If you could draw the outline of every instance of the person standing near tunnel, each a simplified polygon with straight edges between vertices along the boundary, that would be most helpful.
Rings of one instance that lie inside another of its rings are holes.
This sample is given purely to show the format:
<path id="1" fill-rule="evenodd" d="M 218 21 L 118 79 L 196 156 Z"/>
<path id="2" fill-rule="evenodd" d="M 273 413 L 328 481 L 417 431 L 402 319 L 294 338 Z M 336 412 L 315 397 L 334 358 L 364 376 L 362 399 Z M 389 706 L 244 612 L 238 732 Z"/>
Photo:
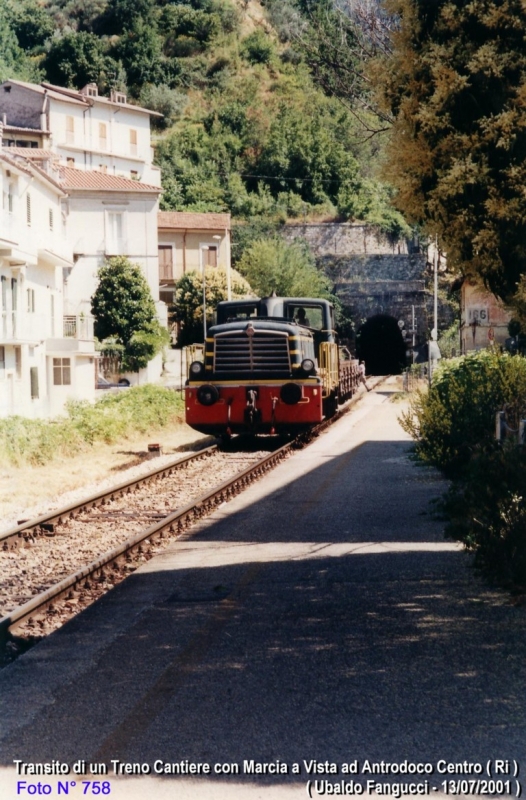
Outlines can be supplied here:
<path id="1" fill-rule="evenodd" d="M 359 365 L 358 369 L 359 373 L 359 380 L 365 387 L 369 393 L 370 389 L 367 384 L 366 379 L 366 371 L 365 362 L 362 360 Z"/>

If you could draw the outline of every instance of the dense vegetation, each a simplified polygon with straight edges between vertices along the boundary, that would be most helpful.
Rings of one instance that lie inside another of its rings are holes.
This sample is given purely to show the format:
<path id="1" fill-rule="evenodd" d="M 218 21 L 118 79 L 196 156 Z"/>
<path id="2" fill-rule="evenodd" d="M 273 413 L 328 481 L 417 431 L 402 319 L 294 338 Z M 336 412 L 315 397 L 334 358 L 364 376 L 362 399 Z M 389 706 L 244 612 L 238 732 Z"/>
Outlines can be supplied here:
<path id="1" fill-rule="evenodd" d="M 99 442 L 112 443 L 136 433 L 147 433 L 183 420 L 183 404 L 181 396 L 176 392 L 157 386 L 147 385 L 120 391 L 116 394 L 107 394 L 94 405 L 86 401 L 73 401 L 69 403 L 66 417 L 55 420 L 33 420 L 16 416 L 0 419 L 0 445 L 1 461 L 4 466 L 40 465 L 57 458 L 63 458 L 88 449 Z"/>
<path id="2" fill-rule="evenodd" d="M 449 476 L 455 479 L 443 502 L 443 508 L 449 519 L 447 534 L 461 542 L 476 555 L 476 563 L 501 580 L 526 583 L 526 449 L 524 444 L 518 444 L 519 421 L 526 416 L 526 358 L 485 350 L 442 363 L 428 392 L 418 391 L 412 401 L 409 412 L 402 417 L 402 425 L 416 440 L 417 453 L 423 461 L 438 466 Z M 495 436 L 495 416 L 504 410 L 507 435 L 502 444 L 497 442 Z"/>
<path id="3" fill-rule="evenodd" d="M 1 77 L 42 78 L 56 84 L 78 88 L 95 81 L 102 93 L 114 88 L 126 90 L 133 100 L 166 115 L 159 123 L 157 157 L 163 171 L 164 209 L 204 211 L 231 211 L 234 217 L 276 219 L 317 216 L 371 221 L 394 233 L 407 229 L 401 215 L 392 208 L 390 187 L 376 177 L 382 141 L 365 136 L 363 124 L 321 77 L 320 67 L 311 49 L 319 22 L 332 8 L 332 2 L 272 1 L 263 10 L 259 3 L 230 0 L 31 0 L 6 0 L 0 13 Z M 367 125 L 375 127 L 375 113 L 366 107 Z"/>
<path id="4" fill-rule="evenodd" d="M 395 0 L 389 5 L 400 15 L 401 27 L 394 39 L 394 51 L 386 61 L 382 86 L 388 109 L 395 121 L 391 134 L 391 176 L 398 189 L 397 204 L 410 219 L 437 233 L 448 256 L 449 266 L 483 279 L 487 286 L 506 301 L 512 300 L 518 281 L 526 269 L 526 123 L 526 8 L 522 0 L 441 0 L 431 3 L 420 0 Z"/>

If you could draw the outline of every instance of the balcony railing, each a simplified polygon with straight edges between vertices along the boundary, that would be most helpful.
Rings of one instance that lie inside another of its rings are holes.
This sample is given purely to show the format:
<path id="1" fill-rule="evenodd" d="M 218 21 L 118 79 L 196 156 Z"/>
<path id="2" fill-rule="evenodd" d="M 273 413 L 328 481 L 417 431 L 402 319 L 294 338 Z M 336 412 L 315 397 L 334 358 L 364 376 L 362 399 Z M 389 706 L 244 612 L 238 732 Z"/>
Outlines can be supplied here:
<path id="1" fill-rule="evenodd" d="M 63 318 L 63 334 L 64 338 L 70 338 L 86 340 L 93 339 L 93 317 L 86 315 L 65 315 Z"/>

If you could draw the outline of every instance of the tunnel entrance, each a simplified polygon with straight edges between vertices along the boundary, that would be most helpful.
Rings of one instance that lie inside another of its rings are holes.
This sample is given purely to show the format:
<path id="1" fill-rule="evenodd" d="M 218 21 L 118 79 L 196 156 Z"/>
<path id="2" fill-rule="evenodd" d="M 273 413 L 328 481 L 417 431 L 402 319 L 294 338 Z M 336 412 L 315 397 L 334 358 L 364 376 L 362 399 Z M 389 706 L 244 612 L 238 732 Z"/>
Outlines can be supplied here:
<path id="1" fill-rule="evenodd" d="M 400 374 L 406 365 L 406 348 L 404 340 L 396 319 L 392 316 L 379 314 L 370 318 L 359 328 L 356 339 L 356 352 L 359 359 L 365 361 L 366 371 L 368 375 L 377 375 Z"/>

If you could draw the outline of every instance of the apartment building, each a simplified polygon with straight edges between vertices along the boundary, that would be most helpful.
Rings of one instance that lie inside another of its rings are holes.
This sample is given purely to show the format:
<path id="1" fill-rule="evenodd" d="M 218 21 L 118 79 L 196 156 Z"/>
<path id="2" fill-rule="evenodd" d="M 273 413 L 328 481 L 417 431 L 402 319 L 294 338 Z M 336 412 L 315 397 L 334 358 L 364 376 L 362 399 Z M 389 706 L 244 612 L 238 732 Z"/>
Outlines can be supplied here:
<path id="1" fill-rule="evenodd" d="M 161 323 L 166 324 L 166 305 L 159 301 L 157 232 L 158 201 L 160 193 L 160 170 L 154 165 L 150 134 L 150 117 L 157 113 L 127 103 L 126 94 L 115 92 L 108 98 L 99 97 L 96 84 L 90 84 L 79 92 L 45 83 L 39 85 L 9 80 L 0 85 L 1 140 L 4 153 L 31 172 L 44 176 L 61 190 L 60 209 L 55 209 L 53 217 L 60 221 L 69 252 L 68 264 L 60 264 L 62 313 L 66 319 L 76 320 L 73 330 L 91 336 L 91 347 L 93 352 L 93 321 L 91 317 L 91 298 L 96 288 L 98 268 L 111 256 L 124 255 L 142 267 L 153 295 Z M 137 376 L 130 376 L 133 383 L 159 379 L 162 369 L 162 361 L 159 355 Z M 57 404 L 48 403 L 49 413 L 54 413 Z M 93 397 L 93 389 L 84 395 Z"/>
<path id="2" fill-rule="evenodd" d="M 96 84 L 89 84 L 79 91 L 44 83 L 36 85 L 9 79 L 0 85 L 0 120 L 4 123 L 3 136 L 3 147 L 38 148 L 54 152 L 58 157 L 61 165 L 84 170 L 93 170 L 144 182 L 151 185 L 160 186 L 160 169 L 154 165 L 150 134 L 150 118 L 160 114 L 128 103 L 126 95 L 121 92 L 112 92 L 109 98 L 99 96 Z"/>
<path id="3" fill-rule="evenodd" d="M 0 179 L 2 202 L 0 217 L 0 417 L 15 414 L 30 417 L 52 416 L 61 413 L 68 398 L 94 399 L 95 391 L 95 351 L 90 318 L 77 314 L 66 313 L 64 305 L 64 273 L 73 268 L 73 254 L 67 235 L 65 205 L 67 198 L 62 185 L 34 163 L 0 149 Z"/>

